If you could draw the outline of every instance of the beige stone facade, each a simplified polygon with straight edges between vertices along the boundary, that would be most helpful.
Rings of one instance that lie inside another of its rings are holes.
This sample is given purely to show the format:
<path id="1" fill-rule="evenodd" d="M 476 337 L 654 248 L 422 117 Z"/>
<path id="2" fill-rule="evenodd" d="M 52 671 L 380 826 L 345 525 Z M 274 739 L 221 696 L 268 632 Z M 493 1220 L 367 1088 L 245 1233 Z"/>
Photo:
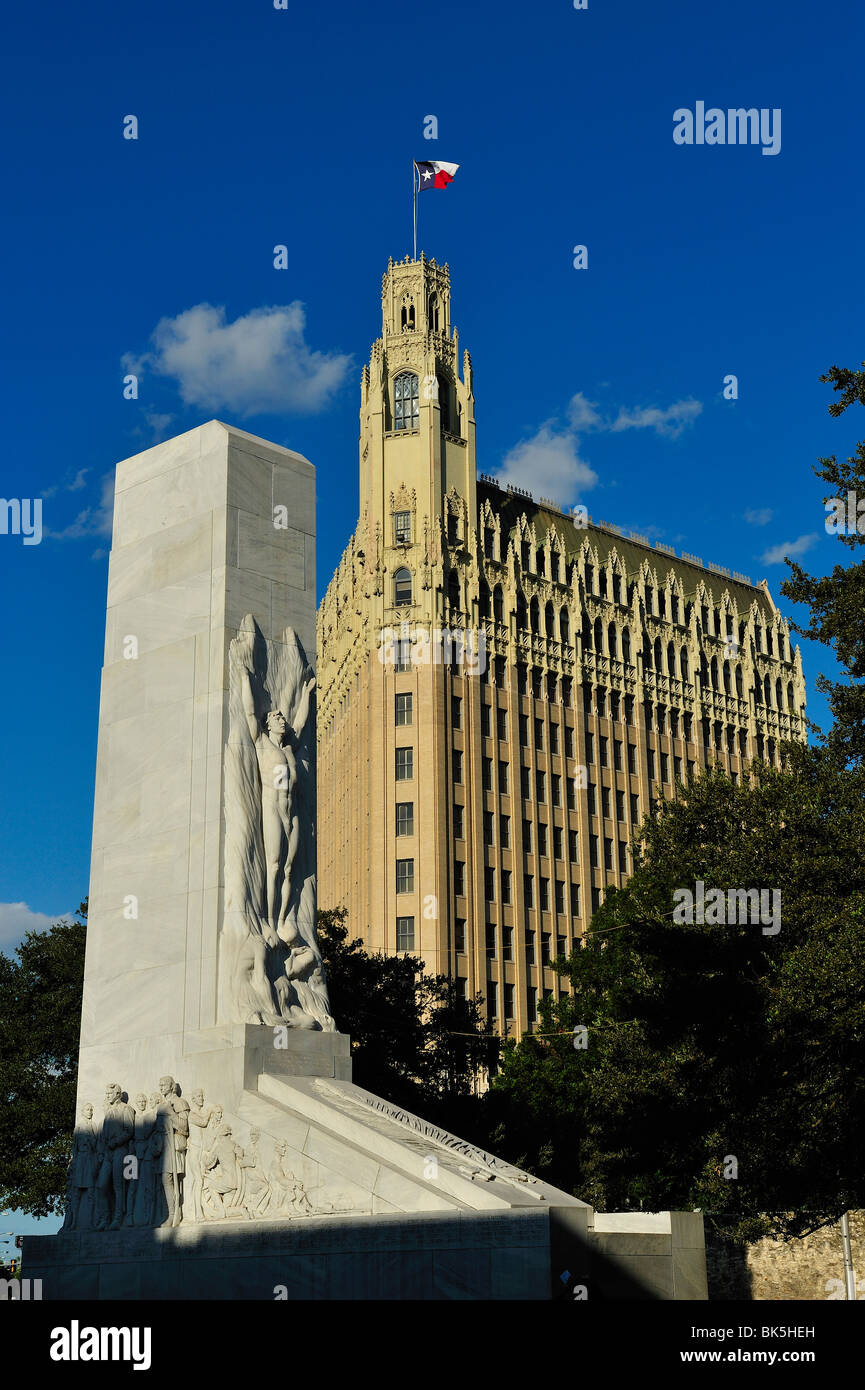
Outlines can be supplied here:
<path id="1" fill-rule="evenodd" d="M 517 1035 L 533 1024 L 539 998 L 561 988 L 550 962 L 584 932 L 607 887 L 628 878 L 631 836 L 654 799 L 676 795 L 676 784 L 713 761 L 739 779 L 755 756 L 777 761 L 782 740 L 805 737 L 802 663 L 766 585 L 575 513 L 477 475 L 472 364 L 451 327 L 449 269 L 422 258 L 389 264 L 382 286 L 383 327 L 361 381 L 360 440 L 361 517 L 318 611 L 319 904 L 348 907 L 350 929 L 372 950 L 414 950 L 432 971 L 449 971 L 468 993 L 484 992 L 491 1023 Z"/>

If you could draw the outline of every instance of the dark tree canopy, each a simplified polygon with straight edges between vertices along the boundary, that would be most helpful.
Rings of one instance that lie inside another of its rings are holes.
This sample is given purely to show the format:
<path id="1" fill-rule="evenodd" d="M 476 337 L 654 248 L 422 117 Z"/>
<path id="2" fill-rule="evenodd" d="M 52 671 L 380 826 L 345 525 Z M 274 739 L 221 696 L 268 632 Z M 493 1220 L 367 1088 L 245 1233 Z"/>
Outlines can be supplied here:
<path id="1" fill-rule="evenodd" d="M 46 1216 L 61 1209 L 66 1189 L 66 1171 L 71 1151 L 74 1120 L 87 906 L 85 901 L 78 910 L 77 920 L 58 922 L 45 932 L 29 932 L 12 959 L 0 952 L 0 1187 L 0 1207 L 19 1207 L 37 1216 Z"/>

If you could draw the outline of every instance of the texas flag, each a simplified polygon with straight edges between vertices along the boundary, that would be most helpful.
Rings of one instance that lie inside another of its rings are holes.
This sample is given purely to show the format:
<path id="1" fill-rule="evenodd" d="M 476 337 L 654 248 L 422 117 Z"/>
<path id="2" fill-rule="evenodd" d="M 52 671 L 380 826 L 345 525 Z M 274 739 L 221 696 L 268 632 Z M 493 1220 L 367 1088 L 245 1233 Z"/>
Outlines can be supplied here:
<path id="1" fill-rule="evenodd" d="M 459 164 L 439 162 L 421 162 L 415 161 L 419 179 L 419 190 L 438 188 L 445 188 L 453 179 L 459 167 Z"/>

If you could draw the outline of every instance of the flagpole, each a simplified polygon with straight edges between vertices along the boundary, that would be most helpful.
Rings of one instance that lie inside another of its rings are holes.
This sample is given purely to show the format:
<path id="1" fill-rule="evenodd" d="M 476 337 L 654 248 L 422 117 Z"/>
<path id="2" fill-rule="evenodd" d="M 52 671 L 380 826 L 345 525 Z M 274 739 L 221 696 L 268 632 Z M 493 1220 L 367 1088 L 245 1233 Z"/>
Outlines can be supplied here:
<path id="1" fill-rule="evenodd" d="M 417 260 L 417 169 L 416 162 L 412 161 L 412 168 L 413 206 L 413 260 Z"/>

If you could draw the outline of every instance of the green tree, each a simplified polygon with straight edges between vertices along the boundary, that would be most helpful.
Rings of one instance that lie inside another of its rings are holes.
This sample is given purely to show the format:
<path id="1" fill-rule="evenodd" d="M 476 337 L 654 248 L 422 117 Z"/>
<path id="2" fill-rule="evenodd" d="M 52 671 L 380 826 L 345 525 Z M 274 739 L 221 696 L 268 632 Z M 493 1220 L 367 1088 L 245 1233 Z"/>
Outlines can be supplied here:
<path id="1" fill-rule="evenodd" d="M 487 1034 L 480 1006 L 482 996 L 464 1000 L 458 996 L 454 982 L 445 975 L 424 975 L 424 962 L 412 955 L 367 954 L 360 939 L 349 939 L 345 908 L 319 912 L 318 931 L 334 1018 L 340 1031 L 351 1034 L 354 1083 L 442 1125 L 449 1125 L 473 1109 L 478 1074 L 495 1065 L 499 1047 L 498 1038 Z"/>
<path id="2" fill-rule="evenodd" d="M 860 762 L 865 758 L 865 570 L 865 560 L 848 566 L 836 565 L 829 576 L 813 577 L 798 564 L 788 560 L 792 576 L 781 585 L 781 592 L 791 600 L 809 605 L 811 613 L 807 626 L 792 625 L 800 635 L 831 648 L 847 674 L 847 681 L 832 680 L 821 674 L 816 680 L 817 688 L 827 695 L 834 722 L 825 742 L 845 758 Z M 814 474 L 831 485 L 832 491 L 823 498 L 824 503 L 835 497 L 846 501 L 848 490 L 855 493 L 859 502 L 865 503 L 865 441 L 857 443 L 854 453 L 841 463 L 834 455 L 820 459 Z M 829 413 L 838 418 L 854 403 L 865 405 L 865 371 L 833 367 L 819 380 L 831 383 L 839 398 L 828 405 Z M 865 543 L 865 516 L 862 532 L 836 534 L 840 544 L 854 550 Z"/>
<path id="3" fill-rule="evenodd" d="M 75 1094 L 82 994 L 87 903 L 78 908 L 77 920 L 57 922 L 46 932 L 28 932 L 13 958 L 0 954 L 0 1207 L 16 1207 L 41 1218 L 62 1209 L 75 1115 Z"/>
<path id="4" fill-rule="evenodd" d="M 865 807 L 863 777 L 823 751 L 793 750 L 789 771 L 755 766 L 753 785 L 738 786 L 716 771 L 683 788 L 645 824 L 633 876 L 622 890 L 611 890 L 593 920 L 585 946 L 559 965 L 573 992 L 543 1006 L 540 1035 L 509 1045 L 488 1101 L 489 1144 L 602 1209 L 703 1208 L 723 1234 L 746 1239 L 769 1229 L 792 1234 L 817 1227 L 865 1202 L 865 1076 L 860 1064 L 865 1031 Z M 694 889 L 698 879 L 709 889 L 781 888 L 781 926 L 776 935 L 759 924 L 715 925 L 673 921 L 676 889 Z"/>

